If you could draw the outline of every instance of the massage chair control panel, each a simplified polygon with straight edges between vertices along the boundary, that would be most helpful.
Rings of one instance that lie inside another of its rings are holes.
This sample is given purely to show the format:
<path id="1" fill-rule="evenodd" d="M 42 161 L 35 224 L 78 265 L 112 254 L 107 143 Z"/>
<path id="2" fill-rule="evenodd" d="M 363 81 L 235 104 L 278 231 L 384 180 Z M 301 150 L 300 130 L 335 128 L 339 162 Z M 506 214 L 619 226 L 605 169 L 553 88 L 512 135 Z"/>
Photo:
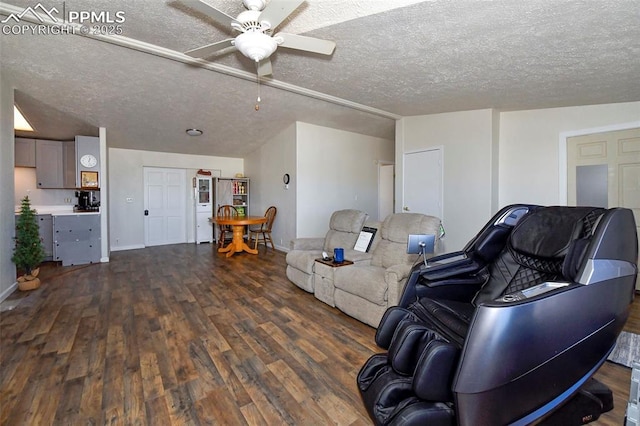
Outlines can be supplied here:
<path id="1" fill-rule="evenodd" d="M 502 302 L 515 302 L 523 300 L 546 293 L 555 289 L 565 287 L 570 284 L 567 282 L 547 282 L 540 284 L 521 291 L 516 292 L 505 295 L 496 300 Z"/>

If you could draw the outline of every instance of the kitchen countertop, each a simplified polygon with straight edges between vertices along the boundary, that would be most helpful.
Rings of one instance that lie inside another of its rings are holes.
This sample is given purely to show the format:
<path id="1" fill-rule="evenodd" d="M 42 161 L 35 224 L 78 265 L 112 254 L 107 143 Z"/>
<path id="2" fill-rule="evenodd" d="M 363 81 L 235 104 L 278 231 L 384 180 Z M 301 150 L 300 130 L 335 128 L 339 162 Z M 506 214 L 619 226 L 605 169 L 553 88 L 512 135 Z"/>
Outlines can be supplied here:
<path id="1" fill-rule="evenodd" d="M 101 213 L 99 211 L 83 212 L 74 212 L 74 205 L 45 205 L 39 206 L 34 204 L 31 208 L 36 210 L 37 214 L 51 214 L 52 216 L 73 215 L 98 215 Z M 20 213 L 20 206 L 16 206 L 15 211 L 16 215 Z"/>

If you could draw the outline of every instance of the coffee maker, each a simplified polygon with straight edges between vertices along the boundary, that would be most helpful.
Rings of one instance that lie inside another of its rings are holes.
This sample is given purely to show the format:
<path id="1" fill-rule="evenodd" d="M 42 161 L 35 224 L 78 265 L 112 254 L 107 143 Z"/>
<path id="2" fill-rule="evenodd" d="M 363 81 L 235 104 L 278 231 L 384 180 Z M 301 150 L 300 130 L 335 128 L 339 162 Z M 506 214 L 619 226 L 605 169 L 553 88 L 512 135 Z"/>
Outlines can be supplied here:
<path id="1" fill-rule="evenodd" d="M 99 199 L 99 192 L 94 190 L 78 190 L 75 194 L 78 199 L 78 202 L 74 210 L 80 212 L 95 212 L 99 211 L 100 202 Z"/>

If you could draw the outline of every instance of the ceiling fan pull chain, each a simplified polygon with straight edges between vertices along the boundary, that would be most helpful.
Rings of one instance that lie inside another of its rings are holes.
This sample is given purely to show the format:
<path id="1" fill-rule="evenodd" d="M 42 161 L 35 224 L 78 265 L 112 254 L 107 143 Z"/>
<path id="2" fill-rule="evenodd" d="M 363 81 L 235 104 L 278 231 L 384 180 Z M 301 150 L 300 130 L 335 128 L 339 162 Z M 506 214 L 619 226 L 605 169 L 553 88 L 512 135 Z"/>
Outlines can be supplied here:
<path id="1" fill-rule="evenodd" d="M 255 106 L 255 110 L 258 111 L 259 111 L 260 107 L 261 97 L 261 86 L 260 81 L 261 79 L 259 75 L 257 77 L 257 88 L 258 94 Z M 258 66 L 258 62 L 256 62 L 256 67 Z"/>

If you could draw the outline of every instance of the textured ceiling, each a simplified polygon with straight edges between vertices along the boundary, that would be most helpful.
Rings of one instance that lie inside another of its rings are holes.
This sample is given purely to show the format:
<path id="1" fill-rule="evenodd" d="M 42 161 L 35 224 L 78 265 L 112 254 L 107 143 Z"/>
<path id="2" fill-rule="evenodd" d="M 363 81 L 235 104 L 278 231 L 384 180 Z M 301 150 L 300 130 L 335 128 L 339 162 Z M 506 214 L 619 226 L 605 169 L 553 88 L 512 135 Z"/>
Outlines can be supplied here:
<path id="1" fill-rule="evenodd" d="M 390 139 L 394 138 L 395 117 L 484 108 L 508 110 L 633 101 L 640 101 L 640 8 L 636 0 L 586 1 L 534 0 L 457 1 L 307 0 L 278 30 L 333 40 L 338 46 L 330 58 L 281 48 L 272 56 L 273 78 L 267 78 L 259 88 L 253 76 L 254 64 L 236 52 L 224 52 L 207 62 L 190 60 L 180 52 L 234 36 L 232 32 L 184 6 L 192 0 L 65 0 L 66 10 L 123 12 L 122 37 L 90 38 L 71 35 L 0 35 L 0 72 L 15 83 L 16 100 L 38 130 L 38 136 L 62 139 L 91 132 L 97 126 L 106 126 L 109 145 L 115 147 L 237 157 L 248 154 L 296 120 Z M 239 0 L 207 0 L 211 4 L 235 17 L 243 9 Z M 17 0 L 0 5 L 5 14 L 34 5 L 33 1 Z M 185 128 L 200 127 L 205 135 L 194 139 L 184 135 Z M 63 1 L 40 1 L 44 6 L 62 9 Z M 259 112 L 253 108 L 259 92 L 262 100 Z"/>

